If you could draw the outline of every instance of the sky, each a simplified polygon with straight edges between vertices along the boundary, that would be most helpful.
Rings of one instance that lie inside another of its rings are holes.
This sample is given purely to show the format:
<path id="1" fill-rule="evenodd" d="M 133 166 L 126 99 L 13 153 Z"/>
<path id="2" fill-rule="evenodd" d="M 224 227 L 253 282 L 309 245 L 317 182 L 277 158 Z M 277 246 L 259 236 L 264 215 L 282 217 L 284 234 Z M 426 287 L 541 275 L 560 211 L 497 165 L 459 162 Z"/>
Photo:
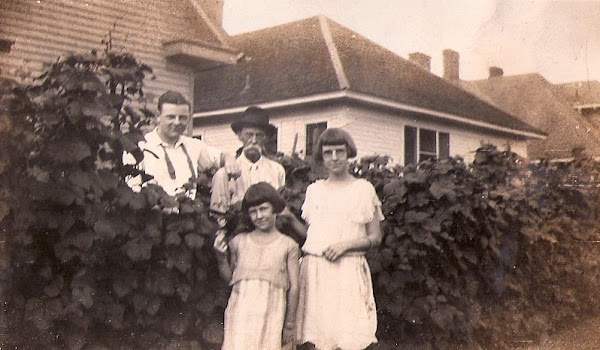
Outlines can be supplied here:
<path id="1" fill-rule="evenodd" d="M 490 65 L 502 68 L 505 75 L 539 73 L 552 83 L 561 83 L 577 81 L 600 80 L 600 1 L 498 0 L 225 0 L 223 22 L 225 30 L 232 35 L 277 25 L 321 14 L 347 27 L 405 58 L 412 52 L 421 52 L 430 56 L 432 73 L 442 76 L 442 51 L 449 48 L 460 54 L 460 78 L 464 80 L 487 79 Z"/>

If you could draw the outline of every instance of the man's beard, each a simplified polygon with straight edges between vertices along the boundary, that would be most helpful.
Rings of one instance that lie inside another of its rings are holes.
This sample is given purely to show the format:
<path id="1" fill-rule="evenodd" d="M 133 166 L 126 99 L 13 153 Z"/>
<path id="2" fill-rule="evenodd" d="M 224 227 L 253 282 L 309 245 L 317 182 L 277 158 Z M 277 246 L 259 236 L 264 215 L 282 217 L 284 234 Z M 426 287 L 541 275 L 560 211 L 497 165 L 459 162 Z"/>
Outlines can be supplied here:
<path id="1" fill-rule="evenodd" d="M 262 155 L 262 151 L 260 148 L 253 146 L 246 148 L 243 151 L 246 157 L 249 160 L 254 163 L 258 161 L 261 157 Z"/>

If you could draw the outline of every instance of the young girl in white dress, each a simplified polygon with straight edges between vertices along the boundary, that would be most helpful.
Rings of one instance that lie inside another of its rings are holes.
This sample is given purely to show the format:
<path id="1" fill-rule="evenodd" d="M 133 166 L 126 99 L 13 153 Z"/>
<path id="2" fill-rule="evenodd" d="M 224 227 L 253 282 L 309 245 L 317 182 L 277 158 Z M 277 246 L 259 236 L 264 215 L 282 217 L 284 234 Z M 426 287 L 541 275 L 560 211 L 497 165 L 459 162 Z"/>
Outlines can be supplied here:
<path id="1" fill-rule="evenodd" d="M 232 285 L 232 290 L 225 313 L 225 322 L 223 350 L 277 350 L 290 348 L 294 346 L 296 315 L 298 300 L 298 276 L 300 251 L 296 242 L 276 229 L 275 225 L 277 214 L 285 208 L 285 201 L 272 186 L 265 182 L 261 182 L 249 187 L 242 202 L 242 212 L 247 215 L 254 228 L 251 232 L 238 234 L 227 244 L 223 236 L 217 236 L 214 245 L 221 276 Z"/>
<path id="2" fill-rule="evenodd" d="M 318 141 L 315 153 L 315 161 L 321 161 L 330 174 L 326 180 L 319 180 L 308 187 L 301 214 L 309 225 L 302 250 L 304 254 L 300 267 L 300 297 L 297 321 L 299 344 L 310 342 L 319 350 L 362 350 L 377 341 L 375 334 L 377 326 L 376 310 L 369 268 L 364 253 L 381 243 L 380 221 L 384 219 L 381 210 L 381 204 L 372 185 L 368 181 L 354 178 L 349 172 L 348 159 L 356 156 L 357 149 L 350 135 L 342 129 L 331 128 L 323 132 Z"/>

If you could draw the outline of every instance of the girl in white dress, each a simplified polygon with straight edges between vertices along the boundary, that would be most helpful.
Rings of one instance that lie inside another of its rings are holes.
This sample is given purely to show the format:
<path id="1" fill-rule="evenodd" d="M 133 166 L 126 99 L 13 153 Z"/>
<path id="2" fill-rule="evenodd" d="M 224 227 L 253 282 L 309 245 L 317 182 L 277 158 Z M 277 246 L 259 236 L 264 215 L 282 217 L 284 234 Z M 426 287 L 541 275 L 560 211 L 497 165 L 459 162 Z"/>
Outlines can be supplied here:
<path id="1" fill-rule="evenodd" d="M 302 250 L 304 254 L 300 267 L 300 297 L 297 321 L 299 344 L 307 342 L 314 344 L 319 350 L 362 350 L 377 341 L 375 334 L 377 326 L 376 310 L 369 268 L 364 253 L 381 243 L 380 221 L 384 219 L 381 210 L 381 204 L 372 185 L 368 181 L 354 178 L 349 172 L 348 159 L 356 156 L 357 149 L 350 135 L 343 130 L 332 128 L 323 132 L 318 141 L 314 159 L 323 163 L 329 174 L 327 180 L 319 180 L 308 187 L 301 214 L 309 225 Z"/>
<path id="2" fill-rule="evenodd" d="M 276 229 L 275 225 L 277 214 L 285 208 L 285 201 L 272 186 L 265 182 L 261 182 L 249 187 L 242 202 L 242 212 L 246 213 L 255 229 L 251 232 L 238 234 L 227 244 L 222 234 L 216 237 L 214 245 L 221 276 L 232 285 L 232 290 L 225 313 L 225 322 L 223 350 L 280 350 L 294 347 L 296 315 L 298 299 L 298 268 L 300 251 L 296 242 Z M 229 261 L 226 255 L 229 250 Z"/>

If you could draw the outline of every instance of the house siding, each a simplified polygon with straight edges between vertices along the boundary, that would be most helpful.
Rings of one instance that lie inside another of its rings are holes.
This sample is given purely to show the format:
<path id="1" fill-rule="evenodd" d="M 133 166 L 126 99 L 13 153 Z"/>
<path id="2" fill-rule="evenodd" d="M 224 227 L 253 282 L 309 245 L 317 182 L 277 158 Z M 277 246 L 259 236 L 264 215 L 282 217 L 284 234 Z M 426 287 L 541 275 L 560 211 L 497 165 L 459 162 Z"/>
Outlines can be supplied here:
<path id="1" fill-rule="evenodd" d="M 514 138 L 507 138 L 484 132 L 467 130 L 446 124 L 417 120 L 400 112 L 386 112 L 379 110 L 356 107 L 338 106 L 340 107 L 318 109 L 314 108 L 283 112 L 279 112 L 275 115 L 271 112 L 271 123 L 278 127 L 278 151 L 287 154 L 291 154 L 295 135 L 299 135 L 296 146 L 296 153 L 305 154 L 306 134 L 306 125 L 327 121 L 329 127 L 341 127 L 351 134 L 358 149 L 358 157 L 377 155 L 385 155 L 390 156 L 395 164 L 404 164 L 404 125 L 422 128 L 450 133 L 450 156 L 462 156 L 466 162 L 472 162 L 474 158 L 474 151 L 486 142 L 503 149 L 510 144 L 511 150 L 524 157 L 527 157 L 527 146 L 525 141 Z M 203 139 L 209 144 L 229 152 L 234 152 L 241 144 L 228 125 L 219 125 L 214 123 L 206 126 L 199 127 L 194 130 L 194 135 L 203 135 Z"/>
<path id="2" fill-rule="evenodd" d="M 285 154 L 291 154 L 294 146 L 294 139 L 296 134 L 298 134 L 295 152 L 301 154 L 305 154 L 306 136 L 306 125 L 309 124 L 323 122 L 328 122 L 328 127 L 342 127 L 346 124 L 345 109 L 342 107 L 332 107 L 330 108 L 305 110 L 270 112 L 270 123 L 277 127 L 277 137 L 278 139 L 277 150 Z M 231 129 L 229 124 L 222 124 L 214 122 L 193 129 L 193 136 L 201 136 L 206 143 L 227 152 L 234 152 L 242 145 L 235 134 Z"/>
<path id="3" fill-rule="evenodd" d="M 446 124 L 417 120 L 413 117 L 409 117 L 401 112 L 394 113 L 390 112 L 386 113 L 376 110 L 371 110 L 360 108 L 349 109 L 348 122 L 344 127 L 354 138 L 359 152 L 359 156 L 380 155 L 387 155 L 391 157 L 393 162 L 397 164 L 404 164 L 404 125 L 450 133 L 450 156 L 462 156 L 467 162 L 472 162 L 474 158 L 474 151 L 486 142 L 495 145 L 501 149 L 510 144 L 511 150 L 524 157 L 528 156 L 526 142 L 515 139 L 499 137 L 492 134 L 468 130 L 451 126 Z"/>
<path id="4" fill-rule="evenodd" d="M 105 47 L 100 41 L 107 40 L 110 32 L 113 51 L 123 51 L 132 53 L 142 62 L 153 68 L 156 80 L 146 79 L 146 97 L 150 107 L 155 109 L 157 97 L 168 89 L 179 91 L 190 98 L 193 96 L 193 76 L 190 69 L 167 62 L 163 54 L 162 42 L 176 35 L 178 28 L 169 25 L 165 15 L 169 14 L 167 5 L 155 0 L 149 1 L 125 0 L 116 1 L 102 0 L 79 1 L 61 0 L 29 1 L 14 0 L 4 0 L 0 5 L 0 39 L 15 41 L 9 53 L 0 53 L 1 76 L 15 78 L 27 78 L 20 73 L 31 71 L 34 75 L 40 72 L 45 64 L 54 62 L 58 57 L 70 52 L 79 53 L 88 53 L 92 50 L 102 51 Z"/>

